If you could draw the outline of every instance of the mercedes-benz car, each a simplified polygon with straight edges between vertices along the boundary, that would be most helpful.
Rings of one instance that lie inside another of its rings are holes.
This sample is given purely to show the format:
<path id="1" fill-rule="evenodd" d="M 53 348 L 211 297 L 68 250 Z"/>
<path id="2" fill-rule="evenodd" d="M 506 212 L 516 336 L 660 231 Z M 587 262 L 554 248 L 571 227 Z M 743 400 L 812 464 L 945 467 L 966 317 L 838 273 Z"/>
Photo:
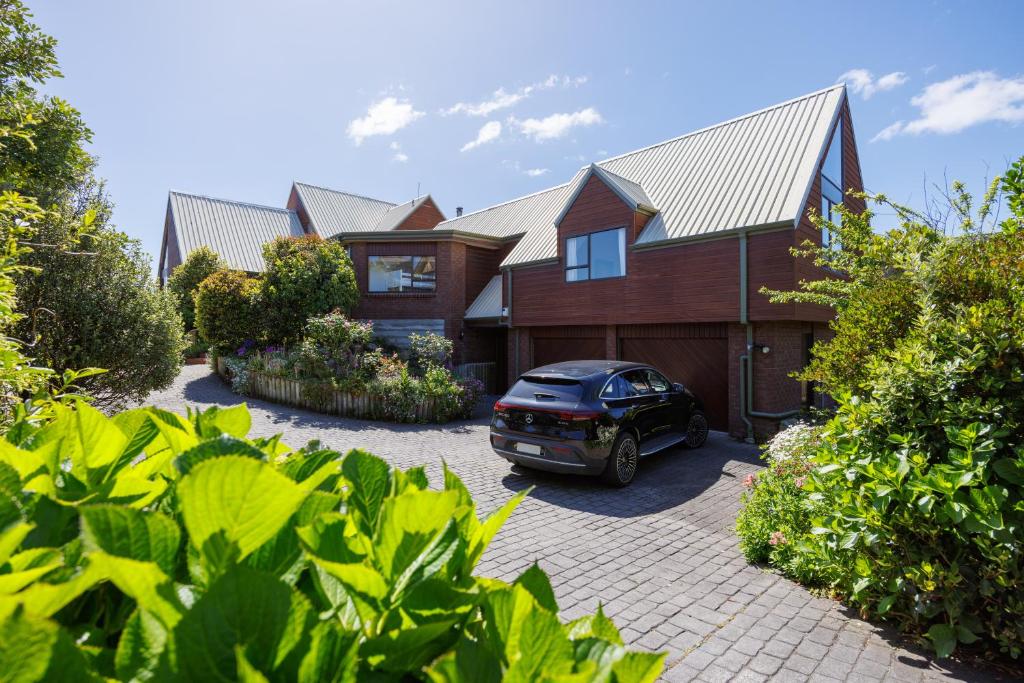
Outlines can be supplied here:
<path id="1" fill-rule="evenodd" d="M 490 430 L 490 443 L 495 452 L 514 464 L 549 471 L 599 475 L 613 486 L 625 486 L 633 480 L 641 458 L 676 445 L 698 448 L 704 444 L 708 435 L 708 424 L 701 400 L 681 384 L 673 384 L 653 366 L 631 362 L 596 360 L 563 362 L 536 368 L 519 377 L 507 394 L 495 403 Z"/>

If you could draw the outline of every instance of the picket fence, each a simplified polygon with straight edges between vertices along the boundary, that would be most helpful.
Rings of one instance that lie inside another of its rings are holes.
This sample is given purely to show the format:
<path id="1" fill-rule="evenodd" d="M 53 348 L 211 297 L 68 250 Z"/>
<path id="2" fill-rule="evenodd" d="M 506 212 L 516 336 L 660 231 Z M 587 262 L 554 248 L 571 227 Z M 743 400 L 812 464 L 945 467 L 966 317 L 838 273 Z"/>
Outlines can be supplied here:
<path id="1" fill-rule="evenodd" d="M 250 371 L 247 395 L 290 406 L 340 416 L 367 419 L 382 419 L 384 415 L 385 399 L 373 396 L 336 390 L 321 392 L 322 396 L 312 397 L 304 395 L 301 381 Z M 436 399 L 426 399 L 415 407 L 415 419 L 419 422 L 438 422 L 438 408 Z M 217 373 L 226 380 L 230 377 L 223 358 L 217 357 Z"/>

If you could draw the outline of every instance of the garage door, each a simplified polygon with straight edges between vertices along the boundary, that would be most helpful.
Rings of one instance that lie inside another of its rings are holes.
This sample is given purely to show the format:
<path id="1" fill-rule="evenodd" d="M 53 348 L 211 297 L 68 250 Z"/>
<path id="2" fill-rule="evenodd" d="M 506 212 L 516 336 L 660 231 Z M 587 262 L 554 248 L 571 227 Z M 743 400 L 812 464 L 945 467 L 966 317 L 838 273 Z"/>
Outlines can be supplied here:
<path id="1" fill-rule="evenodd" d="M 605 357 L 605 338 L 567 337 L 533 337 L 533 366 L 537 367 L 553 363 L 575 360 L 586 360 L 601 359 Z"/>
<path id="2" fill-rule="evenodd" d="M 710 427 L 717 430 L 728 430 L 728 349 L 727 338 L 653 338 L 635 337 L 620 339 L 621 357 L 625 360 L 650 364 L 663 372 L 674 382 L 681 382 L 703 400 Z"/>

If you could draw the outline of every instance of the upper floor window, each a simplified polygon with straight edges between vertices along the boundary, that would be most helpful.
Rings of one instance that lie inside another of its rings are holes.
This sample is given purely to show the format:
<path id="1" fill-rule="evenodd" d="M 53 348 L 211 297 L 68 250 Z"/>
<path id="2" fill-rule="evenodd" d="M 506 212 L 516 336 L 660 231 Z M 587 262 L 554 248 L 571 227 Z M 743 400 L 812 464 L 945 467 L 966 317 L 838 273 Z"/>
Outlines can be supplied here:
<path id="1" fill-rule="evenodd" d="M 566 281 L 569 282 L 616 277 L 625 275 L 626 270 L 625 247 L 625 228 L 617 228 L 566 239 Z"/>
<path id="2" fill-rule="evenodd" d="M 836 225 L 841 225 L 841 216 L 835 206 L 843 202 L 842 153 L 842 121 L 840 120 L 837 124 L 821 170 L 821 196 L 822 200 L 821 215 Z M 838 248 L 838 242 L 830 230 L 823 230 L 822 235 L 822 245 L 828 248 Z"/>
<path id="3" fill-rule="evenodd" d="M 432 292 L 436 290 L 435 256 L 368 256 L 369 292 Z"/>

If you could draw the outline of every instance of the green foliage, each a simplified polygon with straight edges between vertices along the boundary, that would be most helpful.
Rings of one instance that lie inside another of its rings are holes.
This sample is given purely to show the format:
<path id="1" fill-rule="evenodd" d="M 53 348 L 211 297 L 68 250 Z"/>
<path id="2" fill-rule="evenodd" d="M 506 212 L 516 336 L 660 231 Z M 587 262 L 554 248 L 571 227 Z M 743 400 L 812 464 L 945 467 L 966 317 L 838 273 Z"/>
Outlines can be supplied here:
<path id="1" fill-rule="evenodd" d="M 200 283 L 195 295 L 196 325 L 201 338 L 222 352 L 230 353 L 247 341 L 260 339 L 261 320 L 258 282 L 239 271 L 225 271 L 214 272 Z"/>
<path id="2" fill-rule="evenodd" d="M 110 370 L 87 381 L 84 388 L 102 405 L 119 405 L 144 398 L 150 391 L 165 387 L 177 376 L 186 342 L 173 295 L 157 286 L 150 274 L 149 261 L 138 242 L 104 223 L 107 210 L 88 214 L 94 218 L 86 234 L 78 234 L 85 216 L 64 208 L 56 208 L 34 225 L 33 241 L 46 244 L 67 244 L 66 248 L 37 247 L 21 259 L 30 269 L 17 276 L 20 309 L 33 314 L 24 318 L 16 328 L 19 338 L 36 340 L 33 352 L 37 359 L 58 372 L 79 367 L 104 367 Z M 107 200 L 97 195 L 87 205 L 102 208 Z"/>
<path id="3" fill-rule="evenodd" d="M 853 278 L 841 286 L 845 299 L 838 304 L 837 337 L 822 350 L 832 358 L 816 366 L 827 386 L 838 389 L 839 412 L 825 427 L 806 486 L 807 502 L 803 520 L 786 522 L 783 512 L 760 510 L 756 489 L 742 518 L 792 524 L 798 534 L 810 522 L 811 531 L 791 539 L 796 561 L 768 553 L 787 572 L 797 563 L 804 578 L 824 582 L 867 614 L 895 620 L 903 629 L 920 634 L 942 656 L 972 642 L 1019 658 L 1024 648 L 1024 570 L 1020 560 L 1024 539 L 1024 302 L 1024 186 L 1024 158 L 1013 165 L 999 185 L 1012 212 L 992 231 L 983 230 L 997 196 L 993 188 L 972 217 L 973 199 L 955 184 L 952 209 L 960 224 L 951 236 L 908 216 L 902 229 L 871 238 L 860 253 L 842 257 L 858 264 L 846 270 Z M 868 340 L 850 324 L 852 319 L 866 321 L 873 315 L 897 324 L 888 338 Z M 898 297 L 878 296 L 858 278 L 885 288 L 885 272 L 904 293 Z M 848 372 L 841 353 L 871 346 L 854 360 L 863 367 Z"/>
<path id="4" fill-rule="evenodd" d="M 278 439 L 247 439 L 251 419 L 244 405 L 181 416 L 146 407 L 108 417 L 82 403 L 56 407 L 52 421 L 17 424 L 0 444 L 2 480 L 0 564 L 0 680 L 46 681 L 60 674 L 79 680 L 242 680 L 607 681 L 613 683 L 654 681 L 660 673 L 665 655 L 626 651 L 617 629 L 598 607 L 597 613 L 563 625 L 548 577 L 535 565 L 512 583 L 473 576 L 473 571 L 490 541 L 528 492 L 519 493 L 485 520 L 479 520 L 467 488 L 445 467 L 442 490 L 429 489 L 423 468 L 401 471 L 360 450 L 342 454 L 313 445 L 293 451 Z"/>
<path id="5" fill-rule="evenodd" d="M 178 309 L 182 317 L 186 332 L 195 328 L 195 305 L 194 296 L 200 283 L 215 272 L 226 270 L 227 266 L 217 253 L 210 248 L 204 245 L 193 251 L 189 254 L 183 263 L 174 269 L 167 281 L 167 289 L 175 295 L 178 303 Z"/>
<path id="6" fill-rule="evenodd" d="M 811 530 L 811 518 L 822 511 L 821 506 L 810 499 L 806 486 L 812 465 L 811 460 L 821 441 L 820 428 L 798 423 L 778 433 L 768 444 L 763 455 L 767 465 L 766 469 L 755 475 L 748 475 L 743 483 L 749 489 L 742 496 L 743 507 L 737 519 L 736 529 L 740 539 L 740 547 L 748 561 L 771 564 L 784 569 L 788 575 L 810 583 L 822 580 L 816 567 L 805 561 L 805 556 L 798 551 L 798 546 Z"/>
<path id="7" fill-rule="evenodd" d="M 450 365 L 453 349 L 453 344 L 452 340 L 432 332 L 427 332 L 421 335 L 416 333 L 409 335 L 410 347 L 410 360 L 416 368 L 423 372 L 433 366 L 446 366 Z"/>
<path id="8" fill-rule="evenodd" d="M 358 290 L 351 261 L 343 246 L 339 242 L 311 235 L 298 238 L 279 238 L 264 246 L 265 272 L 259 281 L 264 310 L 264 327 L 268 341 L 274 343 L 296 341 L 310 318 L 338 310 L 345 314 L 355 307 L 358 300 Z"/>

